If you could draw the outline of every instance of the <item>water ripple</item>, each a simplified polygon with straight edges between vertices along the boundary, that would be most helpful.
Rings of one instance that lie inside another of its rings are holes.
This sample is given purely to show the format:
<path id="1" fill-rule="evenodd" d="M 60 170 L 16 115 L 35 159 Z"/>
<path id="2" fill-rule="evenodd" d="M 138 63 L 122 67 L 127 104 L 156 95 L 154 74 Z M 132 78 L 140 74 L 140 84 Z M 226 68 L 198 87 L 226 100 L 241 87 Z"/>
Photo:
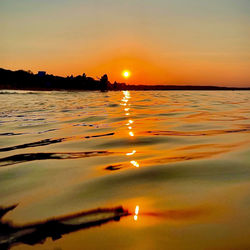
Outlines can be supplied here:
<path id="1" fill-rule="evenodd" d="M 13 151 L 11 150 L 22 149 L 31 147 L 46 146 L 52 144 L 59 143 L 65 141 L 79 140 L 86 139 L 101 137 L 107 136 L 111 136 L 115 134 L 116 133 L 109 133 L 105 134 L 98 135 L 82 136 L 75 136 L 62 138 L 52 139 L 45 139 L 35 142 L 18 145 L 9 147 L 1 148 L 0 147 L 0 152 Z"/>
<path id="2" fill-rule="evenodd" d="M 156 136 L 211 136 L 227 134 L 234 133 L 249 133 L 250 131 L 250 127 L 248 126 L 244 127 L 246 128 L 232 129 L 216 130 L 198 131 L 156 131 L 158 130 L 152 131 L 145 131 L 144 133 L 152 134 Z"/>
<path id="3" fill-rule="evenodd" d="M 14 155 L 2 158 L 0 158 L 0 167 L 12 165 L 20 163 L 33 161 L 40 160 L 54 160 L 52 159 L 60 160 L 77 159 L 82 158 L 100 156 L 104 156 L 114 154 L 114 152 L 104 151 L 91 151 L 89 152 L 77 152 L 57 153 L 38 153 L 22 154 Z"/>

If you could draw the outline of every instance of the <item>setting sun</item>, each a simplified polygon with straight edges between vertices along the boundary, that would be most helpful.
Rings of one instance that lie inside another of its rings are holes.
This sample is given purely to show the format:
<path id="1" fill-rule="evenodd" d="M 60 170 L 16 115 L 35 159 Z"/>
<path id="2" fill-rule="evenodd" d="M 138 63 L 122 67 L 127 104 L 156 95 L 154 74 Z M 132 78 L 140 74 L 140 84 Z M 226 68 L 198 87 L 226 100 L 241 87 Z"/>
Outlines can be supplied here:
<path id="1" fill-rule="evenodd" d="M 131 74 L 129 71 L 125 70 L 125 72 L 124 70 L 122 74 L 124 78 L 129 78 Z"/>

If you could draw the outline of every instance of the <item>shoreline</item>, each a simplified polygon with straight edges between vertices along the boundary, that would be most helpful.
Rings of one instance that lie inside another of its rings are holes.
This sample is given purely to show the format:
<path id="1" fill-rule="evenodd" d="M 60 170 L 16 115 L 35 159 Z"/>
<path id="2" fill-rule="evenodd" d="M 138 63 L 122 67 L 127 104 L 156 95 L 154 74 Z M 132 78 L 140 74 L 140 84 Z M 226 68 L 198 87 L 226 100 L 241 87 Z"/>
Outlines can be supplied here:
<path id="1" fill-rule="evenodd" d="M 175 86 L 164 86 L 163 84 L 162 88 L 137 88 L 129 87 L 132 85 L 127 85 L 127 88 L 117 89 L 108 89 L 102 92 L 113 91 L 250 91 L 250 86 L 249 88 L 219 87 L 212 87 L 192 86 L 179 87 Z M 0 91 L 9 90 L 13 90 L 34 91 L 62 91 L 77 92 L 82 91 L 80 92 L 91 91 L 99 92 L 101 90 L 97 89 L 67 89 L 59 88 L 61 89 L 55 88 L 11 88 L 1 87 L 0 85 Z"/>
<path id="2" fill-rule="evenodd" d="M 65 77 L 50 75 L 43 71 L 39 71 L 36 75 L 30 71 L 26 71 L 22 70 L 13 71 L 0 68 L 0 89 L 13 90 L 22 90 L 45 91 L 114 91 L 122 91 L 126 90 L 137 91 L 214 91 L 221 90 L 242 91 L 250 90 L 250 86 L 248 87 L 234 87 L 202 85 L 190 85 L 186 84 L 180 85 L 166 85 L 162 84 L 150 85 L 140 84 L 138 85 L 122 83 L 117 82 L 111 83 L 108 78 L 107 74 L 105 74 L 101 77 L 97 79 L 92 78 L 94 77 L 88 77 L 84 72 L 82 75 Z"/>

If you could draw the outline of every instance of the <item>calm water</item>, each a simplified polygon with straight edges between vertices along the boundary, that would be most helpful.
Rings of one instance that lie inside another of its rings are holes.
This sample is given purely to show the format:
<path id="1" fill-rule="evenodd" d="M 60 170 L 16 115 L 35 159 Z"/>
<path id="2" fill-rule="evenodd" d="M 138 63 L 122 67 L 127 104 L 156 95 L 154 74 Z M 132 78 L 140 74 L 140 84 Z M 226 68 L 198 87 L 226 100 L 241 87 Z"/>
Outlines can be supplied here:
<path id="1" fill-rule="evenodd" d="M 3 218 L 17 224 L 23 224 L 86 210 L 122 206 L 130 211 L 131 215 L 101 226 L 70 233 L 55 241 L 47 239 L 45 243 L 32 246 L 21 244 L 14 246 L 13 249 L 77 249 L 169 249 L 173 250 L 192 249 L 221 249 L 250 249 L 250 147 L 250 92 L 231 91 L 209 92 L 174 91 L 122 92 L 52 92 L 0 91 L 0 206 L 20 204 Z"/>

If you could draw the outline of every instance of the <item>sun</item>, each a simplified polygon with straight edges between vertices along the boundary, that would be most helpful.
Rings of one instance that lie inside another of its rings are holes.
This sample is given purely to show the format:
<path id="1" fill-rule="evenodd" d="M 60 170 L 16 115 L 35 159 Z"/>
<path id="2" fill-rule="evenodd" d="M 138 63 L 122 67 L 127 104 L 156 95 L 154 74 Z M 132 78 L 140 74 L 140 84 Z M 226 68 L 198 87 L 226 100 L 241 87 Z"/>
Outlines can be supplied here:
<path id="1" fill-rule="evenodd" d="M 122 73 L 122 74 L 124 78 L 129 78 L 131 74 L 130 71 L 126 70 L 125 69 Z"/>

